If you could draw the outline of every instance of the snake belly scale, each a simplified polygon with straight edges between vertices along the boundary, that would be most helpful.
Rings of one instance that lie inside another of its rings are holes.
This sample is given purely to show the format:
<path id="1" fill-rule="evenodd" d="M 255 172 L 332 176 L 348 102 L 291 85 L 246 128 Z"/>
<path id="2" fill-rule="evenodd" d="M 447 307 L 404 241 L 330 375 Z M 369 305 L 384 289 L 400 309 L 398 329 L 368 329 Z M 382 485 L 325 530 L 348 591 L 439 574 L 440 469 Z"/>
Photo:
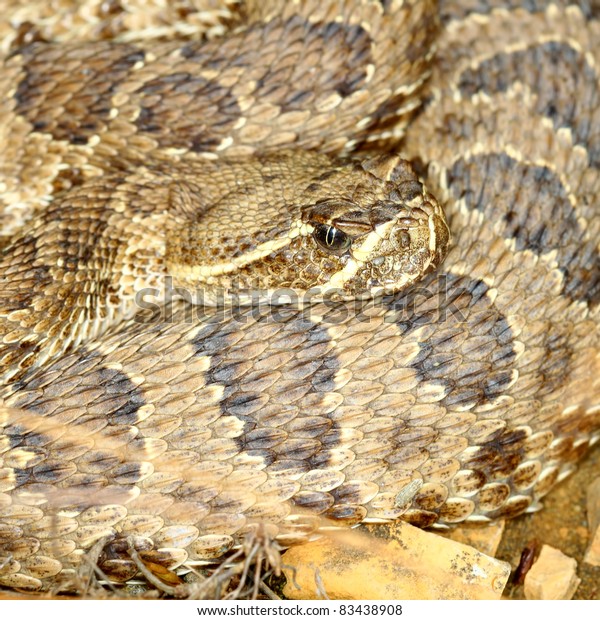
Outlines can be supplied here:
<path id="1" fill-rule="evenodd" d="M 119 30 L 120 3 L 112 3 L 107 27 L 87 41 L 52 39 L 48 26 L 16 11 L 0 76 L 0 160 L 3 246 L 0 300 L 1 365 L 0 448 L 0 586 L 33 589 L 68 587 L 90 551 L 107 577 L 126 582 L 138 573 L 129 548 L 172 570 L 220 558 L 262 523 L 282 546 L 304 541 L 326 524 L 403 519 L 424 526 L 510 517 L 540 507 L 540 500 L 600 436 L 600 202 L 600 17 L 594 4 L 567 2 L 358 0 L 244 3 L 229 33 L 220 38 L 124 36 Z M 291 255 L 298 268 L 282 284 L 292 292 L 328 272 L 345 294 L 311 303 L 222 307 L 188 303 L 180 289 L 201 276 L 234 293 L 286 273 L 280 264 Z M 384 282 L 398 265 L 382 251 L 389 239 L 412 252 L 400 268 L 415 276 L 391 291 Z M 173 264 L 179 269 L 174 290 L 140 306 L 139 288 L 161 291 Z M 230 282 L 233 263 L 251 280 Z M 295 216 L 279 218 L 280 206 L 299 206 Z M 227 218 L 240 203 L 252 217 Z M 355 294 L 378 285 L 384 296 Z M 438 212 L 443 204 L 452 240 Z"/>

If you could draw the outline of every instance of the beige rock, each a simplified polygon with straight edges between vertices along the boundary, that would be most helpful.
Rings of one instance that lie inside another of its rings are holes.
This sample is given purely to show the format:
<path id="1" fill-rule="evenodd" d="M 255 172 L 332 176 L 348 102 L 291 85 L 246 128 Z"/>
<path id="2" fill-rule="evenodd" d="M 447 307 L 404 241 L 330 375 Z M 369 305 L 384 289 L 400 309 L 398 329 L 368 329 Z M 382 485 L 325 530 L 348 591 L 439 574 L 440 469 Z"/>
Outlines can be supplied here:
<path id="1" fill-rule="evenodd" d="M 574 594 L 581 581 L 576 575 L 577 562 L 572 558 L 564 554 L 559 550 L 548 545 L 544 545 L 537 560 L 525 577 L 524 590 L 526 598 L 530 600 L 570 600 Z"/>
<path id="2" fill-rule="evenodd" d="M 442 535 L 456 542 L 471 546 L 487 556 L 495 557 L 495 556 L 503 535 L 505 527 L 505 520 L 500 520 L 486 525 L 470 525 L 464 524 L 453 528 L 447 532 L 444 532 Z"/>
<path id="3" fill-rule="evenodd" d="M 587 512 L 588 524 L 591 535 L 589 544 L 584 557 L 584 562 L 596 566 L 600 566 L 600 478 L 598 478 L 587 488 Z"/>
<path id="4" fill-rule="evenodd" d="M 597 529 L 600 524 L 600 477 L 598 477 L 587 487 L 587 513 L 588 523 L 591 530 Z"/>
<path id="5" fill-rule="evenodd" d="M 583 561 L 588 564 L 595 566 L 600 566 L 600 527 L 597 527 L 592 536 L 589 544 L 586 550 Z"/>
<path id="6" fill-rule="evenodd" d="M 326 538 L 288 550 L 283 558 L 287 583 L 284 592 L 285 597 L 299 599 L 315 599 L 320 598 L 366 600 L 425 599 L 499 599 L 510 574 L 510 565 L 487 556 L 470 547 L 402 523 L 396 540 L 384 541 L 356 531 L 333 532 Z"/>

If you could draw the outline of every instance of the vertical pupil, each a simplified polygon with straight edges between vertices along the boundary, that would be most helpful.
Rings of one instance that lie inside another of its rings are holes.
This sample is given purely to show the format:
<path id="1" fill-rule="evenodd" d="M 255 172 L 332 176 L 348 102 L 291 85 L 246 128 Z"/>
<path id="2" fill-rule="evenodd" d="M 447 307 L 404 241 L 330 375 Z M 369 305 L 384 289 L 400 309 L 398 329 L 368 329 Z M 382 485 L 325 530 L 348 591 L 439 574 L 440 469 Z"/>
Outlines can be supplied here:
<path id="1" fill-rule="evenodd" d="M 332 246 L 334 242 L 335 236 L 335 228 L 331 226 L 329 226 L 326 233 L 326 243 L 328 246 Z"/>
<path id="2" fill-rule="evenodd" d="M 331 225 L 321 224 L 316 224 L 313 235 L 318 244 L 322 247 L 332 252 L 343 251 L 350 247 L 351 243 L 350 237 L 342 231 Z"/>

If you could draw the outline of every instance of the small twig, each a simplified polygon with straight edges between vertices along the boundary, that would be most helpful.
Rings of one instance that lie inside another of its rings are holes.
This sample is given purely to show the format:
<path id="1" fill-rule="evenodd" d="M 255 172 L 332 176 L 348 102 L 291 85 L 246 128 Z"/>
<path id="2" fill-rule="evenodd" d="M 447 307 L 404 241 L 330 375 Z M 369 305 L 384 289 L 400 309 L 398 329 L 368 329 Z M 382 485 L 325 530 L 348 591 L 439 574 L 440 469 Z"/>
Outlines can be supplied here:
<path id="1" fill-rule="evenodd" d="M 226 599 L 231 599 L 236 600 L 241 594 L 248 575 L 248 572 L 253 558 L 256 554 L 258 549 L 257 545 L 253 544 L 248 554 L 244 548 L 242 551 L 246 556 L 243 564 L 242 573 L 239 583 L 235 590 L 226 597 Z"/>
<path id="2" fill-rule="evenodd" d="M 260 586 L 262 573 L 261 571 L 263 562 L 263 555 L 261 551 L 255 565 L 255 570 L 252 597 L 255 600 L 258 596 Z"/>
<path id="3" fill-rule="evenodd" d="M 102 580 L 103 584 L 96 584 L 99 585 L 104 585 L 114 594 L 118 594 L 119 592 L 110 579 L 97 565 L 91 564 L 92 568 L 96 576 L 97 580 Z M 91 584 L 91 575 L 89 584 L 88 582 L 88 588 Z"/>
<path id="4" fill-rule="evenodd" d="M 315 570 L 315 581 L 317 588 L 317 594 L 326 600 L 330 600 L 329 596 L 328 596 L 318 568 L 318 566 Z"/>
<path id="5" fill-rule="evenodd" d="M 291 577 L 286 576 L 287 579 L 291 581 L 293 585 L 297 590 L 301 590 L 301 587 L 298 583 L 296 579 L 297 571 L 296 567 L 288 564 L 282 563 L 281 568 L 286 570 L 290 572 Z"/>
<path id="6" fill-rule="evenodd" d="M 281 600 L 281 598 L 263 581 L 262 580 L 259 587 L 262 593 L 266 595 L 269 599 L 274 600 Z"/>
<path id="7" fill-rule="evenodd" d="M 98 561 L 101 553 L 107 543 L 111 541 L 114 537 L 112 536 L 105 536 L 97 541 L 88 552 L 82 558 L 90 570 L 87 576 L 85 575 L 78 575 L 85 579 L 85 583 L 82 585 L 84 594 L 87 594 L 92 586 L 92 580 L 94 576 L 104 581 L 108 587 L 114 594 L 118 592 L 111 582 L 108 576 L 102 571 L 98 565 Z"/>

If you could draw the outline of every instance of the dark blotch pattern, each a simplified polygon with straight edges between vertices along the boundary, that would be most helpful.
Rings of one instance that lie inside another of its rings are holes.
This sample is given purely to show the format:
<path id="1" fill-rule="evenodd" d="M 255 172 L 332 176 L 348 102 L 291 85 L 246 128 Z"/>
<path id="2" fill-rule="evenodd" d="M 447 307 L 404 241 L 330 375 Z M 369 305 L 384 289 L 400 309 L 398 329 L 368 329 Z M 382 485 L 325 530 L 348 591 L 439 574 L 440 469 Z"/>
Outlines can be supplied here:
<path id="1" fill-rule="evenodd" d="M 494 307 L 487 295 L 488 287 L 482 280 L 440 273 L 397 300 L 390 306 L 394 313 L 388 316 L 395 321 L 406 339 L 418 328 L 429 325 L 438 326 L 425 341 L 419 343 L 421 353 L 412 364 L 424 382 L 431 382 L 444 388 L 445 395 L 440 404 L 449 408 L 467 408 L 492 402 L 504 392 L 512 381 L 512 367 L 515 357 L 513 346 L 513 335 L 505 317 Z"/>
<path id="2" fill-rule="evenodd" d="M 88 488 L 118 481 L 122 484 L 139 479 L 142 465 L 135 461 L 122 461 L 118 453 L 110 448 L 110 440 L 100 449 L 78 449 L 78 439 L 86 440 L 93 428 L 95 433 L 103 430 L 104 437 L 114 437 L 127 436 L 130 428 L 138 422 L 138 411 L 145 401 L 142 393 L 128 377 L 120 371 L 98 365 L 101 354 L 80 352 L 84 361 L 74 370 L 74 374 L 81 373 L 81 380 L 76 381 L 66 390 L 63 384 L 47 383 L 47 375 L 43 374 L 29 381 L 26 391 L 19 393 L 10 404 L 15 407 L 24 407 L 34 415 L 46 416 L 50 424 L 57 422 L 60 436 L 60 424 L 69 424 L 69 430 L 58 442 L 52 433 L 28 432 L 27 422 L 17 425 L 7 430 L 7 436 L 12 439 L 12 446 L 38 453 L 42 458 L 30 467 L 15 470 L 18 486 L 31 482 L 50 484 L 60 482 L 62 487 L 79 486 L 84 479 Z M 70 423 L 64 410 L 78 406 L 87 407 L 87 412 L 79 415 L 76 422 Z M 60 419 L 54 419 L 53 414 L 57 403 L 55 394 L 57 390 L 64 392 L 62 405 L 57 412 L 62 413 Z M 47 371 L 51 374 L 65 364 L 72 362 L 72 358 L 67 357 L 49 366 Z M 90 390 L 103 393 L 100 403 L 88 402 Z M 73 454 L 81 454 L 81 458 L 73 459 Z M 122 445 L 117 439 L 115 447 Z"/>
<path id="3" fill-rule="evenodd" d="M 598 77 L 593 67 L 589 65 L 584 55 L 566 43 L 551 41 L 510 53 L 500 53 L 483 61 L 475 68 L 464 71 L 458 84 L 463 95 L 469 97 L 480 91 L 490 94 L 504 92 L 515 82 L 526 84 L 537 96 L 535 107 L 536 112 L 551 119 L 556 128 L 567 127 L 573 132 L 574 142 L 581 144 L 588 150 L 592 167 L 600 168 L 600 136 L 592 128 L 598 123 L 594 119 L 600 104 L 600 93 L 598 89 Z"/>
<path id="4" fill-rule="evenodd" d="M 454 0 L 440 0 L 440 14 L 443 22 L 446 23 L 450 21 L 463 19 L 469 15 L 475 13 L 488 15 L 495 9 L 506 9 L 510 10 L 523 9 L 533 13 L 543 12 L 552 4 L 562 8 L 573 4 L 573 0 Z M 583 0 L 577 3 L 585 18 L 589 19 L 600 15 L 600 6 L 596 0 Z"/>
<path id="5" fill-rule="evenodd" d="M 345 98 L 365 85 L 366 67 L 371 60 L 370 52 L 371 40 L 366 30 L 360 25 L 351 25 L 335 22 L 311 22 L 296 14 L 286 20 L 274 19 L 265 26 L 256 25 L 250 28 L 247 37 L 250 41 L 258 35 L 263 39 L 263 47 L 247 51 L 242 49 L 235 63 L 249 68 L 261 65 L 256 53 L 272 54 L 275 37 L 280 37 L 288 43 L 288 50 L 264 66 L 264 72 L 257 80 L 256 95 L 259 101 L 271 101 L 281 106 L 282 112 L 303 111 L 310 107 L 318 94 L 335 91 Z M 328 67 L 328 71 L 313 71 L 315 62 Z M 282 89 L 281 84 L 295 84 L 294 89 Z"/>
<path id="6" fill-rule="evenodd" d="M 73 45 L 35 43 L 21 50 L 25 72 L 25 76 L 18 85 L 15 94 L 16 112 L 30 121 L 35 131 L 50 134 L 57 140 L 63 140 L 73 144 L 85 145 L 92 135 L 100 133 L 106 128 L 112 104 L 111 99 L 118 86 L 136 63 L 144 59 L 144 52 L 132 45 L 99 43 L 88 43 L 85 47 Z"/>
<path id="7" fill-rule="evenodd" d="M 476 453 L 463 463 L 464 468 L 476 470 L 485 475 L 486 480 L 491 481 L 506 478 L 514 472 L 523 460 L 523 453 L 524 443 L 527 438 L 527 433 L 521 429 L 508 429 L 499 436 L 480 446 Z"/>
<path id="8" fill-rule="evenodd" d="M 233 134 L 232 127 L 245 113 L 251 124 L 255 121 L 252 108 L 242 113 L 233 94 L 241 81 L 245 97 L 259 104 L 272 104 L 280 108 L 281 113 L 311 110 L 318 98 L 336 92 L 345 98 L 366 84 L 366 65 L 371 61 L 370 52 L 371 39 L 364 28 L 335 22 L 310 22 L 298 15 L 285 19 L 274 18 L 266 24 L 253 24 L 245 31 L 213 43 L 189 43 L 182 47 L 179 53 L 189 71 L 189 61 L 199 68 L 196 75 L 178 71 L 143 84 L 137 93 L 142 111 L 136 123 L 140 130 L 151 134 L 162 146 L 184 148 L 196 151 L 213 151 L 222 139 Z M 203 70 L 227 75 L 227 86 L 200 77 Z M 279 40 L 286 40 L 286 52 L 276 52 Z M 277 125 L 277 120 L 259 120 L 259 125 Z M 315 63 L 329 67 L 328 71 L 314 71 Z M 232 79 L 231 73 L 240 75 Z M 294 88 L 281 86 L 292 84 Z"/>
<path id="9" fill-rule="evenodd" d="M 338 431 L 335 423 L 318 407 L 325 392 L 335 389 L 333 378 L 340 365 L 334 354 L 325 354 L 330 340 L 325 327 L 314 324 L 299 311 L 280 306 L 245 308 L 231 322 L 207 324 L 196 336 L 193 343 L 198 355 L 211 355 L 211 364 L 207 374 L 207 385 L 221 385 L 225 389 L 219 404 L 223 416 L 234 416 L 244 423 L 243 432 L 237 440 L 240 451 L 264 458 L 268 465 L 279 466 L 283 460 L 289 465 L 308 471 L 313 468 L 327 466 L 328 447 L 338 443 Z M 245 323 L 254 324 L 245 327 L 244 339 L 249 345 L 234 345 L 243 336 L 237 327 Z M 310 409 L 314 407 L 318 414 L 312 415 Z"/>
<path id="10" fill-rule="evenodd" d="M 178 72 L 158 77 L 146 83 L 136 93 L 141 110 L 135 122 L 140 132 L 149 134 L 158 141 L 161 147 L 183 148 L 196 152 L 214 151 L 221 141 L 231 133 L 232 127 L 241 115 L 236 99 L 229 90 L 215 82 L 183 72 Z M 220 119 L 218 123 L 210 122 L 216 118 Z"/>
<path id="11" fill-rule="evenodd" d="M 580 227 L 576 213 L 559 178 L 547 167 L 522 164 L 506 154 L 491 153 L 474 156 L 467 160 L 459 159 L 448 172 L 448 185 L 454 198 L 464 200 L 468 209 L 476 209 L 483 213 L 488 222 L 500 223 L 505 237 L 515 239 L 517 251 L 528 250 L 541 255 L 556 249 L 558 265 L 566 276 L 564 294 L 571 298 L 597 304 L 600 300 L 600 258 L 596 249 L 597 239 L 585 239 L 585 231 Z"/>

